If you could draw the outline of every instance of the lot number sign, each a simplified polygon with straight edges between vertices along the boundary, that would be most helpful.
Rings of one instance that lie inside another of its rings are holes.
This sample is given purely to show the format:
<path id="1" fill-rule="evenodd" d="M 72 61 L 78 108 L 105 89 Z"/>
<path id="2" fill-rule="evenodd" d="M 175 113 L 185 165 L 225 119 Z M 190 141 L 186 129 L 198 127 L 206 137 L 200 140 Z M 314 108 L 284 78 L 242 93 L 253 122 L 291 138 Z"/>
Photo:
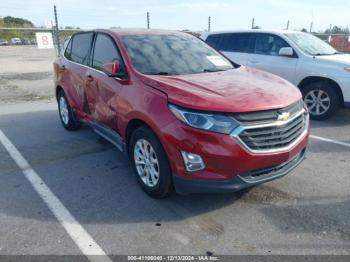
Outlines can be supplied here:
<path id="1" fill-rule="evenodd" d="M 36 39 L 38 48 L 43 49 L 50 48 L 54 48 L 53 42 L 52 33 L 48 32 L 43 33 L 39 32 L 40 33 L 36 33 Z"/>

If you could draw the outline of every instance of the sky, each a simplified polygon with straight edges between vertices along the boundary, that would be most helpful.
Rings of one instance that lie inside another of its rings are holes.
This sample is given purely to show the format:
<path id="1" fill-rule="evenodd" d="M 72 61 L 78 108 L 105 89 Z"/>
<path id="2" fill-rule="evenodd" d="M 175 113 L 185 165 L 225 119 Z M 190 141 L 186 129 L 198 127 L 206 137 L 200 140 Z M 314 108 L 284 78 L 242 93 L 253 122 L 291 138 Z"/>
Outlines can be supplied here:
<path id="1" fill-rule="evenodd" d="M 142 0 L 83 0 L 1 0 L 0 5 L 0 16 L 14 16 L 29 19 L 37 26 L 45 26 L 54 20 L 53 11 L 53 5 L 57 5 L 59 26 L 74 26 L 84 29 L 118 27 L 135 27 L 139 28 L 146 27 L 146 13 L 150 11 L 150 28 L 158 28 L 180 30 L 186 29 L 198 31 L 207 29 L 209 15 L 211 18 L 211 31 L 224 30 L 247 29 L 251 27 L 252 18 L 255 18 L 255 24 L 265 29 L 285 29 L 288 19 L 290 23 L 290 29 L 309 29 L 312 19 L 314 31 L 322 31 L 333 25 L 344 26 L 350 26 L 350 0 L 344 0 L 235 0 Z"/>

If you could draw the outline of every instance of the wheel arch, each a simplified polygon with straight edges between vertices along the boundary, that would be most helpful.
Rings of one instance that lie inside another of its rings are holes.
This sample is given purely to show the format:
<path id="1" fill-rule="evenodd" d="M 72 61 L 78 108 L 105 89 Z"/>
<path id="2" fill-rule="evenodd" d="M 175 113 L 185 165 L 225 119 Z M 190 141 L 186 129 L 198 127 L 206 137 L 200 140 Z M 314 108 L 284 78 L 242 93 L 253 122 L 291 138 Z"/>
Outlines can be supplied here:
<path id="1" fill-rule="evenodd" d="M 126 148 L 128 149 L 129 147 L 130 139 L 132 135 L 133 132 L 138 128 L 142 126 L 145 126 L 151 130 L 156 134 L 155 130 L 145 121 L 139 118 L 135 118 L 131 120 L 130 120 L 127 125 L 125 132 L 125 138 Z"/>
<path id="2" fill-rule="evenodd" d="M 124 138 L 125 143 L 125 147 L 127 151 L 127 154 L 130 158 L 129 153 L 129 146 L 131 141 L 132 133 L 138 128 L 142 126 L 144 126 L 148 128 L 155 134 L 163 148 L 166 153 L 168 160 L 169 158 L 169 150 L 167 147 L 166 143 L 164 143 L 164 139 L 160 131 L 155 128 L 157 127 L 152 125 L 154 124 L 150 121 L 150 122 L 146 121 L 140 117 L 133 117 L 128 123 L 125 129 Z M 176 170 L 176 169 L 173 163 L 169 159 L 170 168 L 171 166 L 172 171 Z"/>
<path id="3" fill-rule="evenodd" d="M 311 76 L 304 78 L 298 85 L 298 86 L 301 92 L 304 88 L 311 83 L 322 82 L 329 84 L 333 86 L 338 96 L 339 100 L 341 106 L 344 106 L 344 97 L 341 89 L 338 83 L 335 81 L 329 78 L 320 76 Z"/>
<path id="4" fill-rule="evenodd" d="M 63 87 L 59 85 L 57 85 L 55 89 L 55 96 L 57 100 L 59 92 L 63 90 L 64 91 Z"/>

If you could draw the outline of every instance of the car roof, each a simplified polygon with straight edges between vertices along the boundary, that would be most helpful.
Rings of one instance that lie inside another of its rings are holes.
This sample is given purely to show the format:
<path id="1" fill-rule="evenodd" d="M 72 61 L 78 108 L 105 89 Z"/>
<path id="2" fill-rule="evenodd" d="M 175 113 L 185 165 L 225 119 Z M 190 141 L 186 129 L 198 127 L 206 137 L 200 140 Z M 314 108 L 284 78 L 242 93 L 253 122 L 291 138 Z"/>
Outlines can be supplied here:
<path id="1" fill-rule="evenodd" d="M 93 31 L 102 32 L 108 32 L 118 36 L 129 35 L 189 35 L 188 33 L 172 30 L 154 29 L 134 28 L 119 28 L 115 29 L 97 29 Z"/>
<path id="2" fill-rule="evenodd" d="M 235 33 L 265 33 L 276 34 L 281 35 L 289 33 L 302 33 L 304 32 L 293 30 L 272 30 L 254 29 L 250 29 L 246 30 L 235 30 L 219 31 L 207 32 L 203 33 L 203 36 L 215 35 L 216 34 Z"/>

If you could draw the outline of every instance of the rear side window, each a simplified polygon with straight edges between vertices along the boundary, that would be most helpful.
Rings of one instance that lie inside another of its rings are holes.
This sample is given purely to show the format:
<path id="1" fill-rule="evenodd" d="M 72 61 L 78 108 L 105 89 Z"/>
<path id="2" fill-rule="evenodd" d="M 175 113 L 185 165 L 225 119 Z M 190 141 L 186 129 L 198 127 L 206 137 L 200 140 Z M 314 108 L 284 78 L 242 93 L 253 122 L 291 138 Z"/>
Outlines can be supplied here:
<path id="1" fill-rule="evenodd" d="M 255 54 L 266 55 L 278 56 L 279 54 L 279 50 L 284 47 L 290 47 L 290 45 L 284 40 L 280 37 L 276 35 L 268 34 L 256 34 L 255 44 L 255 48 L 254 52 Z"/>
<path id="2" fill-rule="evenodd" d="M 81 33 L 74 35 L 72 41 L 72 45 L 70 59 L 75 62 L 85 65 L 88 65 L 89 59 L 90 51 L 93 35 L 93 33 L 88 32 L 90 33 Z"/>
<path id="3" fill-rule="evenodd" d="M 249 52 L 249 50 L 251 34 L 245 33 L 226 33 L 224 34 L 220 34 L 212 35 L 208 36 L 207 41 L 208 44 L 221 51 L 241 52 L 244 53 Z"/>
<path id="4" fill-rule="evenodd" d="M 119 53 L 113 39 L 110 37 L 104 34 L 98 34 L 95 41 L 92 66 L 96 69 L 100 70 L 103 64 L 106 63 L 113 62 L 117 62 L 121 63 L 121 61 Z"/>
<path id="5" fill-rule="evenodd" d="M 214 48 L 218 50 L 220 50 L 219 47 L 221 39 L 221 35 L 209 35 L 206 40 L 206 43 L 213 47 Z"/>

